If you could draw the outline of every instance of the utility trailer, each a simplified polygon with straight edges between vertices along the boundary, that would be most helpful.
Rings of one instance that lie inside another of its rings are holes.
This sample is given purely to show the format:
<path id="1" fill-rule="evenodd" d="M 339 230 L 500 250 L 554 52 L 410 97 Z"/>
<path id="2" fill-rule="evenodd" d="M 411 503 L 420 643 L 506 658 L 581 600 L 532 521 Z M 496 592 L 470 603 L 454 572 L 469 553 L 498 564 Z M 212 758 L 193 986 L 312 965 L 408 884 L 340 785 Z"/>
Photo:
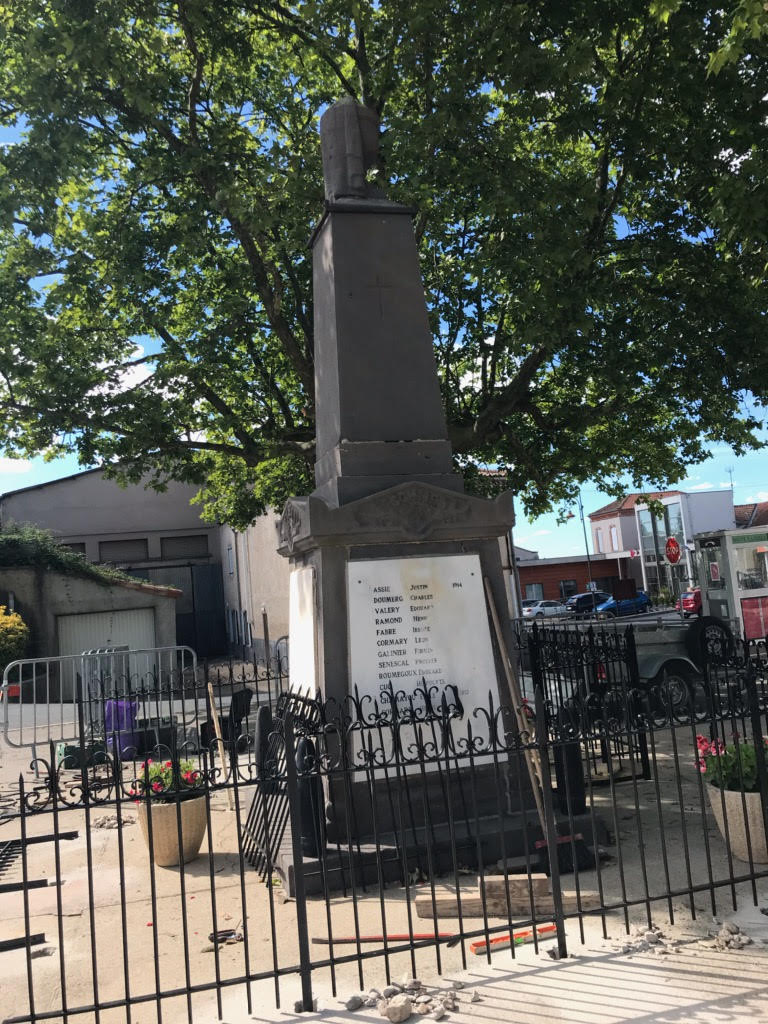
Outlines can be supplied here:
<path id="1" fill-rule="evenodd" d="M 703 616 L 686 622 L 660 617 L 644 616 L 633 620 L 558 622 L 548 626 L 517 629 L 517 650 L 521 687 L 524 696 L 532 702 L 535 695 L 537 673 L 552 706 L 564 705 L 571 698 L 597 696 L 618 687 L 634 686 L 646 691 L 664 684 L 676 705 L 683 702 L 699 687 L 703 677 L 703 662 L 706 650 L 728 652 L 733 643 L 733 624 L 712 616 Z"/>

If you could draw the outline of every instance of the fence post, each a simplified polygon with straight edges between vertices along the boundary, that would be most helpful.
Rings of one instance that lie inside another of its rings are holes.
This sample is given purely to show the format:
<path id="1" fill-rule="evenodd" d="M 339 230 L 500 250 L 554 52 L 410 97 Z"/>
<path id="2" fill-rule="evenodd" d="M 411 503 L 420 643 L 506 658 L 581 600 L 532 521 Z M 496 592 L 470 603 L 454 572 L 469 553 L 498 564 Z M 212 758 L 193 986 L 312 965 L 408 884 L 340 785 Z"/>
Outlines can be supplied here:
<path id="1" fill-rule="evenodd" d="M 637 746 L 640 757 L 643 780 L 647 781 L 651 779 L 651 768 L 649 756 L 646 730 L 641 727 L 640 715 L 630 714 L 634 709 L 634 699 L 625 701 L 628 717 L 627 725 L 629 741 L 632 745 L 633 730 L 636 730 Z M 634 628 L 630 623 L 627 627 L 625 634 L 625 649 L 627 656 L 626 662 L 629 672 L 629 687 L 630 693 L 638 693 L 641 689 Z"/>
<path id="2" fill-rule="evenodd" d="M 766 748 L 763 740 L 760 708 L 757 689 L 755 669 L 746 649 L 746 657 L 745 684 L 747 691 L 749 708 L 756 758 L 756 766 L 758 783 L 761 801 L 763 825 L 768 838 L 768 772 L 766 764 Z"/>
<path id="3" fill-rule="evenodd" d="M 308 929 L 305 884 L 303 868 L 303 855 L 301 839 L 301 827 L 302 821 L 298 786 L 293 714 L 287 710 L 284 719 L 284 741 L 287 785 L 291 831 L 291 838 L 299 953 L 299 969 L 302 993 L 301 1004 L 302 1011 L 312 1011 L 313 1005 L 311 982 L 311 962 Z"/>
<path id="4" fill-rule="evenodd" d="M 557 933 L 558 956 L 561 960 L 567 957 L 567 950 L 559 860 L 558 834 L 554 814 L 549 756 L 549 737 L 544 705 L 544 692 L 540 677 L 535 689 L 536 738 L 539 749 L 543 820 L 540 822 L 547 846 L 553 902 L 553 912 Z M 531 662 L 538 658 L 538 651 L 532 655 Z"/>

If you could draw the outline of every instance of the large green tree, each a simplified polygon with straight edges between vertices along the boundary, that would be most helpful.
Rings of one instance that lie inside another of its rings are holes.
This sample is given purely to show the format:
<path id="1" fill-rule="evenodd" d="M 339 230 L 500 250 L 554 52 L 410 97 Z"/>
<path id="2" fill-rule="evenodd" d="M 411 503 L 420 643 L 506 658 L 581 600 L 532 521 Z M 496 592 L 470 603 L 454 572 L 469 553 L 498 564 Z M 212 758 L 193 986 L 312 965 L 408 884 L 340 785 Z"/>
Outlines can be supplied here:
<path id="1" fill-rule="evenodd" d="M 622 479 L 661 485 L 677 480 L 714 439 L 743 450 L 754 445 L 768 388 L 765 316 L 768 305 L 768 53 L 758 39 L 710 75 L 710 60 L 727 39 L 732 19 L 707 0 L 672 3 L 632 0 L 447 3 L 443 0 L 217 0 L 17 0 L 0 4 L 0 121 L 20 133 L 0 158 L 0 404 L 7 427 L 0 441 L 11 454 L 75 451 L 85 465 L 101 460 L 129 479 L 198 481 L 209 514 L 240 526 L 287 495 L 310 490 L 313 458 L 313 337 L 308 236 L 323 207 L 317 122 L 324 105 L 347 93 L 378 109 L 383 127 L 379 179 L 392 197 L 412 203 L 437 357 L 454 450 L 469 472 L 482 464 L 503 465 L 529 513 L 542 512 L 588 477 L 610 490 Z"/>

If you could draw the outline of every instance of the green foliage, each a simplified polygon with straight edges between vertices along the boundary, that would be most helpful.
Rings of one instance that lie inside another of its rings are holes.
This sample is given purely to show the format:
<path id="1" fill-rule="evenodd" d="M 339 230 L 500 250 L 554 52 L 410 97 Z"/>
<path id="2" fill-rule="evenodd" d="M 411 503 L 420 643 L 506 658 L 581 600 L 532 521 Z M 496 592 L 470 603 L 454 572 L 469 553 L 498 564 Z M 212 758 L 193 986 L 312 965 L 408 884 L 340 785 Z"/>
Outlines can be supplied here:
<path id="1" fill-rule="evenodd" d="M 150 758 L 141 764 L 139 769 L 140 773 L 129 791 L 129 795 L 137 802 L 146 798 L 147 791 L 150 791 L 152 800 L 174 800 L 178 794 L 181 798 L 191 796 L 190 791 L 202 788 L 203 778 L 197 766 L 192 761 L 154 760 Z"/>
<path id="2" fill-rule="evenodd" d="M 706 781 L 719 788 L 734 791 L 756 792 L 760 789 L 755 745 L 743 739 L 733 744 L 726 744 L 721 740 L 711 741 L 699 734 L 697 740 L 698 757 L 697 762 L 699 769 L 706 777 Z M 768 758 L 768 738 L 764 738 L 763 744 Z"/>
<path id="3" fill-rule="evenodd" d="M 658 491 L 680 480 L 714 440 L 742 452 L 757 445 L 768 385 L 765 317 L 768 304 L 768 58 L 759 39 L 711 75 L 707 64 L 729 33 L 734 13 L 704 0 L 513 4 L 346 0 L 239 3 L 16 0 L 0 6 L 0 127 L 17 126 L 22 140 L 0 150 L 0 398 L 7 454 L 70 452 L 126 481 L 183 479 L 198 484 L 205 513 L 241 528 L 266 507 L 310 487 L 314 437 L 312 267 L 305 243 L 324 206 L 317 120 L 326 103 L 349 93 L 380 111 L 383 133 L 379 182 L 392 198 L 412 203 L 438 366 L 454 451 L 475 482 L 479 467 L 500 465 L 531 516 L 563 502 L 585 478 L 616 495 L 627 479 L 637 491 Z"/>
<path id="4" fill-rule="evenodd" d="M 51 532 L 30 524 L 10 524 L 0 531 L 0 567 L 39 567 L 68 575 L 89 578 L 103 585 L 124 582 L 136 582 L 146 584 L 146 580 L 137 580 L 121 570 L 111 566 L 93 564 L 87 561 L 84 555 L 58 543 Z"/>
<path id="5" fill-rule="evenodd" d="M 731 4 L 729 12 L 730 22 L 727 32 L 721 44 L 716 51 L 710 54 L 709 69 L 711 73 L 719 73 L 726 65 L 737 62 L 755 42 L 763 41 L 768 35 L 768 6 L 764 0 L 739 0 Z"/>
<path id="6" fill-rule="evenodd" d="M 23 657 L 27 649 L 30 637 L 30 630 L 18 612 L 7 612 L 5 605 L 0 605 L 0 678 L 6 665 L 13 661 Z"/>

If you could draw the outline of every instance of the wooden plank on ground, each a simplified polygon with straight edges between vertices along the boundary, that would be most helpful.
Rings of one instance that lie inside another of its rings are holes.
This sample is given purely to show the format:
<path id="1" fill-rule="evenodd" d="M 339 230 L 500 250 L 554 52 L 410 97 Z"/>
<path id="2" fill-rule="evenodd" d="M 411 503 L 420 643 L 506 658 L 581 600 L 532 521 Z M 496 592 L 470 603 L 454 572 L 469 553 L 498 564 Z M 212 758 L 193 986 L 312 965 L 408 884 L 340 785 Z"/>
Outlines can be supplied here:
<path id="1" fill-rule="evenodd" d="M 528 899 L 529 893 L 533 892 L 534 897 L 547 897 L 550 892 L 550 884 L 548 876 L 544 873 L 522 874 L 510 874 L 506 878 L 502 875 L 496 876 L 486 876 L 478 881 L 478 895 L 484 890 L 487 898 L 506 900 L 506 892 L 510 893 L 510 899 Z"/>
<path id="2" fill-rule="evenodd" d="M 421 918 L 459 918 L 459 903 L 455 893 L 447 894 L 436 894 L 434 898 L 434 909 L 432 895 L 421 895 L 416 897 L 414 902 L 417 916 Z M 475 893 L 461 894 L 460 908 L 462 917 L 482 917 L 484 912 L 482 898 Z M 486 900 L 486 911 L 489 916 L 496 916 L 491 910 L 490 901 Z M 493 910 L 497 907 L 494 903 Z"/>
<path id="3" fill-rule="evenodd" d="M 416 915 L 421 918 L 459 918 L 459 906 L 455 893 L 436 893 L 434 912 L 431 895 L 420 895 L 415 898 Z M 515 916 L 530 916 L 531 906 L 528 896 L 524 898 L 516 897 L 510 900 L 508 907 L 506 898 L 485 898 L 485 912 L 489 918 L 507 919 L 508 913 Z M 599 907 L 599 892 L 583 890 L 578 896 L 576 891 L 564 891 L 562 895 L 563 909 L 567 914 L 579 910 L 591 910 Z M 482 899 L 479 895 L 467 896 L 461 895 L 461 918 L 483 917 L 484 912 Z M 550 893 L 539 897 L 534 897 L 536 916 L 551 915 L 554 911 L 554 904 Z"/>

